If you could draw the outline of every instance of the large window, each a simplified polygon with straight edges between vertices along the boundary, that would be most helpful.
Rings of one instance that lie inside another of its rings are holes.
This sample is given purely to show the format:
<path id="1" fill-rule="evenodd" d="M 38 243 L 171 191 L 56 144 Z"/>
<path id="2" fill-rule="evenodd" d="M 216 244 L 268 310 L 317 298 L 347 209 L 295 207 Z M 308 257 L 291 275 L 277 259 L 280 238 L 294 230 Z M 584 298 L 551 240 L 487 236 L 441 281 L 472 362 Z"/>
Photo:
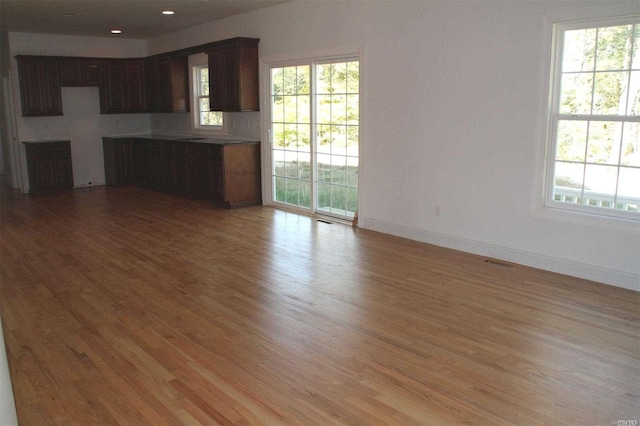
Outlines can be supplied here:
<path id="1" fill-rule="evenodd" d="M 550 141 L 547 196 L 547 205 L 565 209 L 638 219 L 640 212 L 640 17 L 635 17 L 601 22 L 561 24 L 555 26 L 555 61 L 552 78 L 553 87 L 550 108 Z"/>
<path id="2" fill-rule="evenodd" d="M 193 68 L 194 104 L 194 127 L 200 129 L 223 130 L 223 112 L 210 111 L 209 106 L 209 71 L 207 65 L 195 65 Z"/>

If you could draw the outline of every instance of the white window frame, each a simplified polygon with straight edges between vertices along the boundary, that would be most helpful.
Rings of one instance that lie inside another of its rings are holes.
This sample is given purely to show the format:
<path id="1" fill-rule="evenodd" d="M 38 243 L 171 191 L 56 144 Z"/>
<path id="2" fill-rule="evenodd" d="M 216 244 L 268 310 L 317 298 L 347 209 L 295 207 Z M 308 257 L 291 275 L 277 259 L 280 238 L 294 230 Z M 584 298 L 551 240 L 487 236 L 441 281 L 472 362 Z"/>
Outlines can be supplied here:
<path id="1" fill-rule="evenodd" d="M 189 83 L 192 102 L 191 107 L 191 122 L 192 132 L 195 134 L 209 134 L 218 135 L 227 133 L 227 128 L 228 118 L 226 113 L 223 113 L 223 125 L 206 125 L 200 124 L 200 116 L 199 101 L 201 97 L 199 92 L 198 69 L 204 66 L 208 66 L 208 59 L 206 54 L 202 53 L 195 55 L 191 55 L 189 58 L 189 62 L 190 74 Z"/>
<path id="2" fill-rule="evenodd" d="M 552 56 L 550 75 L 550 86 L 548 107 L 545 168 L 544 189 L 542 207 L 555 210 L 563 216 L 580 213 L 593 217 L 616 221 L 620 220 L 636 222 L 640 220 L 640 212 L 632 212 L 572 203 L 568 203 L 554 200 L 556 148 L 557 124 L 561 118 L 588 119 L 594 121 L 611 121 L 640 122 L 640 117 L 621 116 L 587 115 L 575 116 L 563 115 L 559 113 L 560 84 L 562 75 L 563 39 L 564 32 L 571 30 L 606 27 L 629 24 L 639 24 L 640 16 L 634 16 L 566 23 L 557 23 L 553 25 Z"/>

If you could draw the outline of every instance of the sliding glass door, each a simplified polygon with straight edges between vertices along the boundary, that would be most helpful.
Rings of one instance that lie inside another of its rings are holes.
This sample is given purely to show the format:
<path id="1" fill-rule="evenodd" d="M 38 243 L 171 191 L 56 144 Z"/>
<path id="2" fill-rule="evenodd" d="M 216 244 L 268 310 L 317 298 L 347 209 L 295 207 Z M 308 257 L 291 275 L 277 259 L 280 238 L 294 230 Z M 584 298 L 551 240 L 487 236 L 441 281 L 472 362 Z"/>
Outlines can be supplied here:
<path id="1" fill-rule="evenodd" d="M 355 59 L 323 61 L 284 66 L 273 66 L 270 70 L 270 101 L 271 117 L 270 130 L 271 138 L 272 202 L 307 211 L 347 219 L 353 217 L 358 208 L 359 132 L 359 61 Z"/>

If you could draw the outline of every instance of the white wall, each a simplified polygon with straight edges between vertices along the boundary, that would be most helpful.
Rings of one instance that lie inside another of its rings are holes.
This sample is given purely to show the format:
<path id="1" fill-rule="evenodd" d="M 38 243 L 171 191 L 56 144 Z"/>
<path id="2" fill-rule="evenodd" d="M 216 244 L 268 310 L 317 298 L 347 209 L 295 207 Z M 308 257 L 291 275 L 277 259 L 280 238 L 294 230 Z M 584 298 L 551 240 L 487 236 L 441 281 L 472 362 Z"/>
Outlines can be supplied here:
<path id="1" fill-rule="evenodd" d="M 18 425 L 17 416 L 12 388 L 12 384 L 9 369 L 7 356 L 3 332 L 2 322 L 0 320 L 0 425 L 5 426 L 9 426 Z"/>
<path id="2" fill-rule="evenodd" d="M 106 38 L 95 38 L 19 33 L 9 33 L 9 46 L 11 53 L 11 65 L 13 89 L 15 96 L 17 130 L 19 141 L 50 139 L 69 139 L 71 143 L 74 183 L 76 187 L 86 186 L 90 182 L 94 185 L 101 185 L 105 183 L 102 147 L 102 136 L 114 134 L 147 133 L 151 130 L 149 114 L 118 114 L 100 115 L 98 87 L 78 88 L 62 88 L 63 116 L 49 117 L 22 117 L 17 67 L 15 55 L 38 55 L 100 57 L 147 57 L 146 42 L 141 40 Z M 25 193 L 29 188 L 23 145 L 20 147 L 22 186 Z"/>
<path id="3" fill-rule="evenodd" d="M 625 287 L 640 290 L 640 226 L 636 223 L 597 221 L 573 215 L 567 218 L 552 217 L 539 208 L 544 147 L 551 22 L 640 13 L 638 1 L 499 1 L 477 0 L 473 1 L 297 1 L 206 24 L 149 41 L 149 54 L 158 53 L 236 36 L 260 37 L 260 55 L 263 60 L 279 55 L 303 55 L 307 52 L 351 46 L 362 47 L 362 174 L 360 222 L 363 227 Z M 435 216 L 435 205 L 441 206 L 441 217 Z"/>
<path id="4" fill-rule="evenodd" d="M 193 130 L 192 122 L 190 113 L 157 113 L 151 115 L 151 126 L 154 134 L 178 135 L 215 135 L 215 132 L 209 132 L 205 130 Z M 228 123 L 225 135 L 235 136 L 257 140 L 260 139 L 260 112 L 237 112 L 235 113 L 225 113 L 225 119 Z"/>

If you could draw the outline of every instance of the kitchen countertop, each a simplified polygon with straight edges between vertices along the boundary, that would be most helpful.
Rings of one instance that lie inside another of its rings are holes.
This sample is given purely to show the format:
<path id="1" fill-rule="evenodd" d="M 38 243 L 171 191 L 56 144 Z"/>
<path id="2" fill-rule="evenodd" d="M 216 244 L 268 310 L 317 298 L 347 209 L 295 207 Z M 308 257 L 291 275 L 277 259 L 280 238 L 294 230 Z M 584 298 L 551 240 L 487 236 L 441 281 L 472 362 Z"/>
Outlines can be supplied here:
<path id="1" fill-rule="evenodd" d="M 115 139 L 128 138 L 133 138 L 151 140 L 161 140 L 185 142 L 189 142 L 224 145 L 231 144 L 255 144 L 261 142 L 257 140 L 247 139 L 230 136 L 190 136 L 168 135 L 145 134 L 141 135 L 137 134 L 138 135 L 124 135 L 104 136 L 106 137 Z"/>

